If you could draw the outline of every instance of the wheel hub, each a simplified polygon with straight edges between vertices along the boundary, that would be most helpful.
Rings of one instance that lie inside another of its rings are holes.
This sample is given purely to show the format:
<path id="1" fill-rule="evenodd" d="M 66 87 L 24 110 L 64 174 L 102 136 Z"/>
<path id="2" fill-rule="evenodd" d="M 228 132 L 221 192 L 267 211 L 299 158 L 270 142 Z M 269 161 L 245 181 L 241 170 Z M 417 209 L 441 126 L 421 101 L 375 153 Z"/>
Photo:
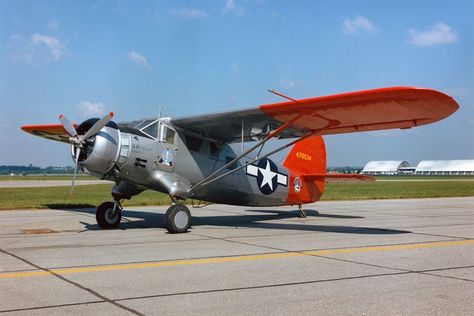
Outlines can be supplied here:
<path id="1" fill-rule="evenodd" d="M 108 223 L 110 224 L 114 224 L 117 218 L 118 212 L 118 210 L 115 210 L 115 211 L 111 208 L 106 211 L 106 215 L 105 217 Z"/>
<path id="2" fill-rule="evenodd" d="M 183 211 L 180 211 L 176 213 L 175 220 L 175 224 L 178 229 L 182 229 L 183 228 L 187 225 L 188 221 L 188 217 L 187 213 Z"/>

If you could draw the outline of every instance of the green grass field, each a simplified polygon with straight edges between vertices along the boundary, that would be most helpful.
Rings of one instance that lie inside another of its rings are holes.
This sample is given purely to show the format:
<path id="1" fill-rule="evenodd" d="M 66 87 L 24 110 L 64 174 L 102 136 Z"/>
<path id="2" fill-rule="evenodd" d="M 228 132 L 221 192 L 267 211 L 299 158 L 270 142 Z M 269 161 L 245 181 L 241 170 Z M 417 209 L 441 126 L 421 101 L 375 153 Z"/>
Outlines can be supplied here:
<path id="1" fill-rule="evenodd" d="M 330 201 L 343 200 L 382 199 L 417 198 L 451 197 L 474 196 L 474 181 L 465 180 L 474 180 L 473 176 L 469 178 L 464 177 L 451 179 L 452 178 L 435 177 L 417 181 L 407 178 L 403 181 L 387 181 L 352 183 L 328 183 L 322 200 Z M 0 188 L 0 210 L 17 209 L 54 208 L 95 207 L 105 201 L 111 200 L 111 184 L 101 184 L 97 185 L 77 186 L 73 195 L 70 194 L 70 187 L 45 187 L 23 188 Z M 146 191 L 124 203 L 124 206 L 167 205 L 171 202 L 167 195 L 152 191 Z M 389 177 L 398 180 L 403 180 L 403 177 Z M 414 179 L 422 179 L 417 177 Z"/>
<path id="2" fill-rule="evenodd" d="M 41 180 L 72 180 L 73 175 L 58 175 L 52 174 L 50 175 L 31 175 L 25 176 L 17 175 L 13 176 L 5 175 L 0 175 L 0 181 L 20 181 Z M 96 180 L 97 178 L 87 175 L 82 174 L 78 174 L 76 178 L 76 179 L 81 180 Z"/>
<path id="3" fill-rule="evenodd" d="M 454 180 L 444 181 L 439 181 L 435 180 L 429 181 L 379 181 L 368 183 L 328 183 L 322 200 L 353 200 L 376 199 L 422 198 L 449 197 L 474 196 L 474 181 L 458 181 Z"/>

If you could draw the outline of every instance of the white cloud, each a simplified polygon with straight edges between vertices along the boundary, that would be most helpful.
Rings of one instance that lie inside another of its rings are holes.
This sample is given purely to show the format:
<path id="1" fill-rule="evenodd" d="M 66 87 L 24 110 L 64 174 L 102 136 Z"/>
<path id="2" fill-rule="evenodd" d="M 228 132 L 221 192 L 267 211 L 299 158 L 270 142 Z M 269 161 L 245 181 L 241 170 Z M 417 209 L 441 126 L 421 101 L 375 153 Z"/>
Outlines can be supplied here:
<path id="1" fill-rule="evenodd" d="M 302 80 L 297 79 L 297 80 L 284 79 L 280 79 L 278 83 L 278 85 L 279 85 L 286 89 L 291 89 L 297 86 L 300 86 L 304 84 L 304 81 Z"/>
<path id="2" fill-rule="evenodd" d="M 244 16 L 245 14 L 245 8 L 244 10 L 243 6 L 238 6 L 235 2 L 234 0 L 227 0 L 225 6 L 223 10 L 224 13 L 228 13 L 233 15 L 236 16 Z"/>
<path id="3" fill-rule="evenodd" d="M 135 51 L 131 51 L 127 56 L 132 62 L 139 66 L 146 67 L 144 68 L 149 68 L 149 64 L 146 58 L 141 54 Z"/>
<path id="4" fill-rule="evenodd" d="M 57 30 L 58 30 L 59 26 L 59 22 L 56 20 L 52 20 L 48 22 L 47 27 L 49 31 L 53 32 Z"/>
<path id="5" fill-rule="evenodd" d="M 10 40 L 15 41 L 21 40 L 24 38 L 19 34 L 11 34 L 10 36 Z"/>
<path id="6" fill-rule="evenodd" d="M 360 15 L 355 18 L 351 20 L 347 19 L 343 20 L 342 26 L 343 30 L 348 33 L 357 33 L 361 32 L 376 33 L 378 32 L 378 28 L 371 21 L 365 17 Z"/>
<path id="7" fill-rule="evenodd" d="M 192 8 L 181 8 L 183 9 L 173 10 L 170 12 L 175 16 L 181 18 L 204 18 L 209 16 L 210 15 L 206 12 L 208 11 Z"/>
<path id="8" fill-rule="evenodd" d="M 438 22 L 429 29 L 425 31 L 419 31 L 415 29 L 409 29 L 410 42 L 414 45 L 419 46 L 430 46 L 442 44 L 456 43 L 458 40 L 458 36 L 456 32 L 443 22 Z"/>
<path id="9" fill-rule="evenodd" d="M 105 105 L 101 102 L 94 103 L 89 101 L 83 101 L 77 106 L 77 110 L 80 116 L 86 118 L 103 116 L 105 112 Z"/>
<path id="10" fill-rule="evenodd" d="M 240 66 L 237 64 L 231 64 L 231 67 L 233 71 L 238 72 L 240 71 Z"/>
<path id="11" fill-rule="evenodd" d="M 36 33 L 32 35 L 30 40 L 29 47 L 31 53 L 37 53 L 41 54 L 41 50 L 45 49 L 46 55 L 46 59 L 56 61 L 65 56 L 67 52 L 64 46 L 60 40 L 55 37 Z"/>

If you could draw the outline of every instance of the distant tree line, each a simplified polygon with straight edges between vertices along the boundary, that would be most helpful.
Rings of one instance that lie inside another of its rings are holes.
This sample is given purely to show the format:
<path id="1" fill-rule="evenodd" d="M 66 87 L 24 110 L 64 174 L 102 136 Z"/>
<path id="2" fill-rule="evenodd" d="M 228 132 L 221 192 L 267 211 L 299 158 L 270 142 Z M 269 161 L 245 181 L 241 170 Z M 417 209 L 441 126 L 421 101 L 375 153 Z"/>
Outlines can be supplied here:
<path id="1" fill-rule="evenodd" d="M 43 168 L 35 166 L 31 164 L 27 166 L 9 165 L 0 165 L 0 175 L 8 175 L 13 174 L 17 175 L 40 174 L 72 174 L 74 171 L 74 167 L 69 166 L 65 167 L 60 167 L 50 166 Z"/>
<path id="2" fill-rule="evenodd" d="M 343 166 L 345 167 L 329 167 L 327 168 L 327 172 L 343 173 L 346 174 L 359 173 L 361 172 L 363 168 L 361 167 Z"/>

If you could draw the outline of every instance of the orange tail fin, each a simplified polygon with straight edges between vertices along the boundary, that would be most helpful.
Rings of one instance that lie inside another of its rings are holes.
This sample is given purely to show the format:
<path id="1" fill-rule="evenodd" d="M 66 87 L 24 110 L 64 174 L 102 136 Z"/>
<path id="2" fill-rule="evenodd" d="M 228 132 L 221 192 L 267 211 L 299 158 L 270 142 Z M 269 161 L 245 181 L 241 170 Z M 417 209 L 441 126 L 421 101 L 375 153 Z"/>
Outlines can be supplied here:
<path id="1" fill-rule="evenodd" d="M 301 204 L 314 202 L 320 199 L 324 191 L 325 182 L 324 177 L 318 178 L 314 178 L 304 177 L 307 175 L 326 175 L 326 152 L 324 140 L 320 135 L 309 137 L 295 144 L 287 156 L 283 164 L 288 170 L 290 174 L 290 178 L 287 202 L 290 204 Z"/>

